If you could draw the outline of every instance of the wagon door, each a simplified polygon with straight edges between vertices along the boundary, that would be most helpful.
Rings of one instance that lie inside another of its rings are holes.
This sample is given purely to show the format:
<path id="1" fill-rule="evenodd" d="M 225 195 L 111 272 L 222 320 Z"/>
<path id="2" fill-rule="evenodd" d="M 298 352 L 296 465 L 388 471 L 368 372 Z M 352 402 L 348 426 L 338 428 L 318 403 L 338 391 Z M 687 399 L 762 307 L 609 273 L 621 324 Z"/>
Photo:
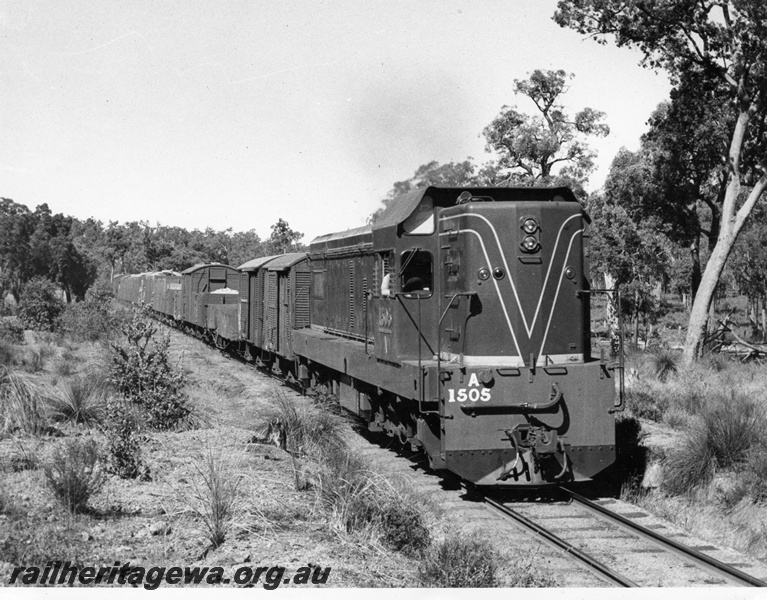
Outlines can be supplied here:
<path id="1" fill-rule="evenodd" d="M 265 335 L 264 346 L 269 350 L 275 350 L 277 345 L 279 314 L 279 310 L 278 297 L 279 293 L 277 271 L 266 271 L 267 301 L 267 305 L 265 323 Z"/>
<path id="2" fill-rule="evenodd" d="M 291 345 L 290 334 L 291 336 L 291 292 L 289 284 L 289 277 L 290 271 L 284 271 L 277 274 L 278 283 L 279 305 L 278 328 L 278 335 L 276 351 L 283 355 L 289 352 Z"/>

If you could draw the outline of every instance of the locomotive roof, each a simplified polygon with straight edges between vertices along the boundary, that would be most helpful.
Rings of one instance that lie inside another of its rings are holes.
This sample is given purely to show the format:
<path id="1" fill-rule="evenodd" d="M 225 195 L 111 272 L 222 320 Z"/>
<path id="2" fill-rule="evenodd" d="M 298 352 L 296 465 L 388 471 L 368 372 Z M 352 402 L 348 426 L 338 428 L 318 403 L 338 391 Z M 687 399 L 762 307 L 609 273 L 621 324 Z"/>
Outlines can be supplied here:
<path id="1" fill-rule="evenodd" d="M 193 266 L 181 272 L 182 275 L 191 274 L 191 273 L 202 269 L 214 267 L 219 268 L 223 268 L 235 271 L 237 270 L 236 268 L 231 266 L 220 263 L 201 263 Z"/>
<path id="2" fill-rule="evenodd" d="M 425 196 L 431 196 L 435 207 L 447 207 L 455 205 L 461 192 L 469 192 L 472 196 L 481 197 L 486 201 L 524 202 L 541 201 L 579 202 L 572 191 L 566 187 L 457 187 L 445 188 L 432 186 L 417 189 L 393 199 L 375 222 L 371 225 L 320 236 L 310 242 L 311 252 L 330 251 L 356 245 L 368 244 L 372 242 L 371 233 L 380 240 L 380 236 L 386 230 L 397 227 L 413 214 Z M 388 232 L 385 236 L 392 235 Z"/>
<path id="3" fill-rule="evenodd" d="M 425 196 L 430 196 L 433 200 L 435 206 L 446 207 L 455 205 L 459 195 L 463 192 L 468 192 L 473 196 L 480 197 L 494 201 L 514 201 L 519 202 L 542 201 L 554 201 L 579 202 L 569 187 L 458 187 L 444 188 L 431 186 L 418 189 L 393 199 L 373 225 L 373 230 L 377 230 L 398 225 L 406 220 L 418 206 Z"/>
<path id="4" fill-rule="evenodd" d="M 345 246 L 355 241 L 354 238 L 360 238 L 356 241 L 362 242 L 369 239 L 372 229 L 371 225 L 351 229 L 341 232 L 337 232 L 316 237 L 309 243 L 314 252 L 319 244 L 324 244 L 326 249 L 331 249 L 340 246 Z"/>

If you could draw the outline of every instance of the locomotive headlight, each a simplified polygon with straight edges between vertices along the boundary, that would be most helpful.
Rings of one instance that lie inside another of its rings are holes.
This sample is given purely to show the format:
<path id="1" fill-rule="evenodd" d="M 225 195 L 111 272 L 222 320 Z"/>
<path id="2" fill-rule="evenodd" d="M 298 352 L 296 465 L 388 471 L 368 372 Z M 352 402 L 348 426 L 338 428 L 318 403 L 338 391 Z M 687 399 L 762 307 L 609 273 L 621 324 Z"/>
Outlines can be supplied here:
<path id="1" fill-rule="evenodd" d="M 528 234 L 532 234 L 536 232 L 538 228 L 538 224 L 536 220 L 532 218 L 528 218 L 523 221 L 522 227 L 524 232 Z"/>
<path id="2" fill-rule="evenodd" d="M 523 249 L 528 252 L 533 252 L 537 249 L 538 245 L 538 241 L 532 235 L 528 235 L 523 239 L 522 244 Z"/>
<path id="3" fill-rule="evenodd" d="M 483 281 L 487 280 L 490 276 L 490 272 L 487 268 L 483 267 L 479 269 L 478 274 L 478 278 Z"/>

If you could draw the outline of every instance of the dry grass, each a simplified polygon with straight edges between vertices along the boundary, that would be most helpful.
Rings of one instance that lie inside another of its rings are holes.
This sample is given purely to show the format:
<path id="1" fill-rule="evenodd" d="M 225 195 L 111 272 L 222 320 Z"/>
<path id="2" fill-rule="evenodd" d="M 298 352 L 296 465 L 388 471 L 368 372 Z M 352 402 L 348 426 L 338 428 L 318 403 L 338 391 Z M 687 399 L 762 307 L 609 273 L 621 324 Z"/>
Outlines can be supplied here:
<path id="1" fill-rule="evenodd" d="M 202 524 L 211 549 L 217 548 L 223 544 L 243 509 L 243 499 L 239 489 L 243 476 L 234 469 L 238 461 L 224 454 L 224 450 L 215 455 L 211 447 L 208 447 L 207 452 L 200 462 L 192 463 L 196 474 L 192 480 L 190 489 L 181 493 L 181 498 L 186 510 L 194 515 Z"/>
<path id="2" fill-rule="evenodd" d="M 485 540 L 458 534 L 447 538 L 429 549 L 419 567 L 418 575 L 421 585 L 425 587 L 460 588 L 478 588 L 497 587 L 498 556 L 494 548 Z"/>
<path id="3" fill-rule="evenodd" d="M 22 433 L 36 435 L 44 433 L 48 427 L 47 404 L 46 393 L 42 387 L 32 379 L 30 375 L 13 371 L 0 367 L 0 434 Z"/>
<path id="4" fill-rule="evenodd" d="M 72 513 L 84 511 L 90 498 L 100 490 L 105 481 L 105 461 L 99 446 L 93 438 L 72 438 L 66 440 L 56 447 L 49 458 L 44 462 L 43 467 L 46 482 L 58 500 Z"/>

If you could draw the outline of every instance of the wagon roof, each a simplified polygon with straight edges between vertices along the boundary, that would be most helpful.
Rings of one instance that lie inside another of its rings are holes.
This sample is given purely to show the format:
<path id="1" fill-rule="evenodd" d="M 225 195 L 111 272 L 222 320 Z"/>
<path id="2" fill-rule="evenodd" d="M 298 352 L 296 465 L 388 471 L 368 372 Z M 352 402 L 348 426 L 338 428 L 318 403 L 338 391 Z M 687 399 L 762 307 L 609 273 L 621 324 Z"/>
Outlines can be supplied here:
<path id="1" fill-rule="evenodd" d="M 259 257 L 246 262 L 239 266 L 238 269 L 242 271 L 254 271 L 259 268 L 260 268 L 266 263 L 276 258 L 276 254 L 271 256 Z"/>
<path id="2" fill-rule="evenodd" d="M 297 252 L 295 253 L 291 253 L 280 255 L 276 257 L 266 265 L 267 270 L 272 271 L 288 269 L 307 257 L 307 253 L 303 252 Z"/>
<path id="3" fill-rule="evenodd" d="M 225 265 L 221 263 L 201 263 L 193 266 L 183 271 L 182 270 L 182 275 L 189 274 L 196 271 L 206 268 L 216 267 L 217 268 L 224 268 L 229 270 L 236 271 L 237 269 L 229 265 Z"/>

